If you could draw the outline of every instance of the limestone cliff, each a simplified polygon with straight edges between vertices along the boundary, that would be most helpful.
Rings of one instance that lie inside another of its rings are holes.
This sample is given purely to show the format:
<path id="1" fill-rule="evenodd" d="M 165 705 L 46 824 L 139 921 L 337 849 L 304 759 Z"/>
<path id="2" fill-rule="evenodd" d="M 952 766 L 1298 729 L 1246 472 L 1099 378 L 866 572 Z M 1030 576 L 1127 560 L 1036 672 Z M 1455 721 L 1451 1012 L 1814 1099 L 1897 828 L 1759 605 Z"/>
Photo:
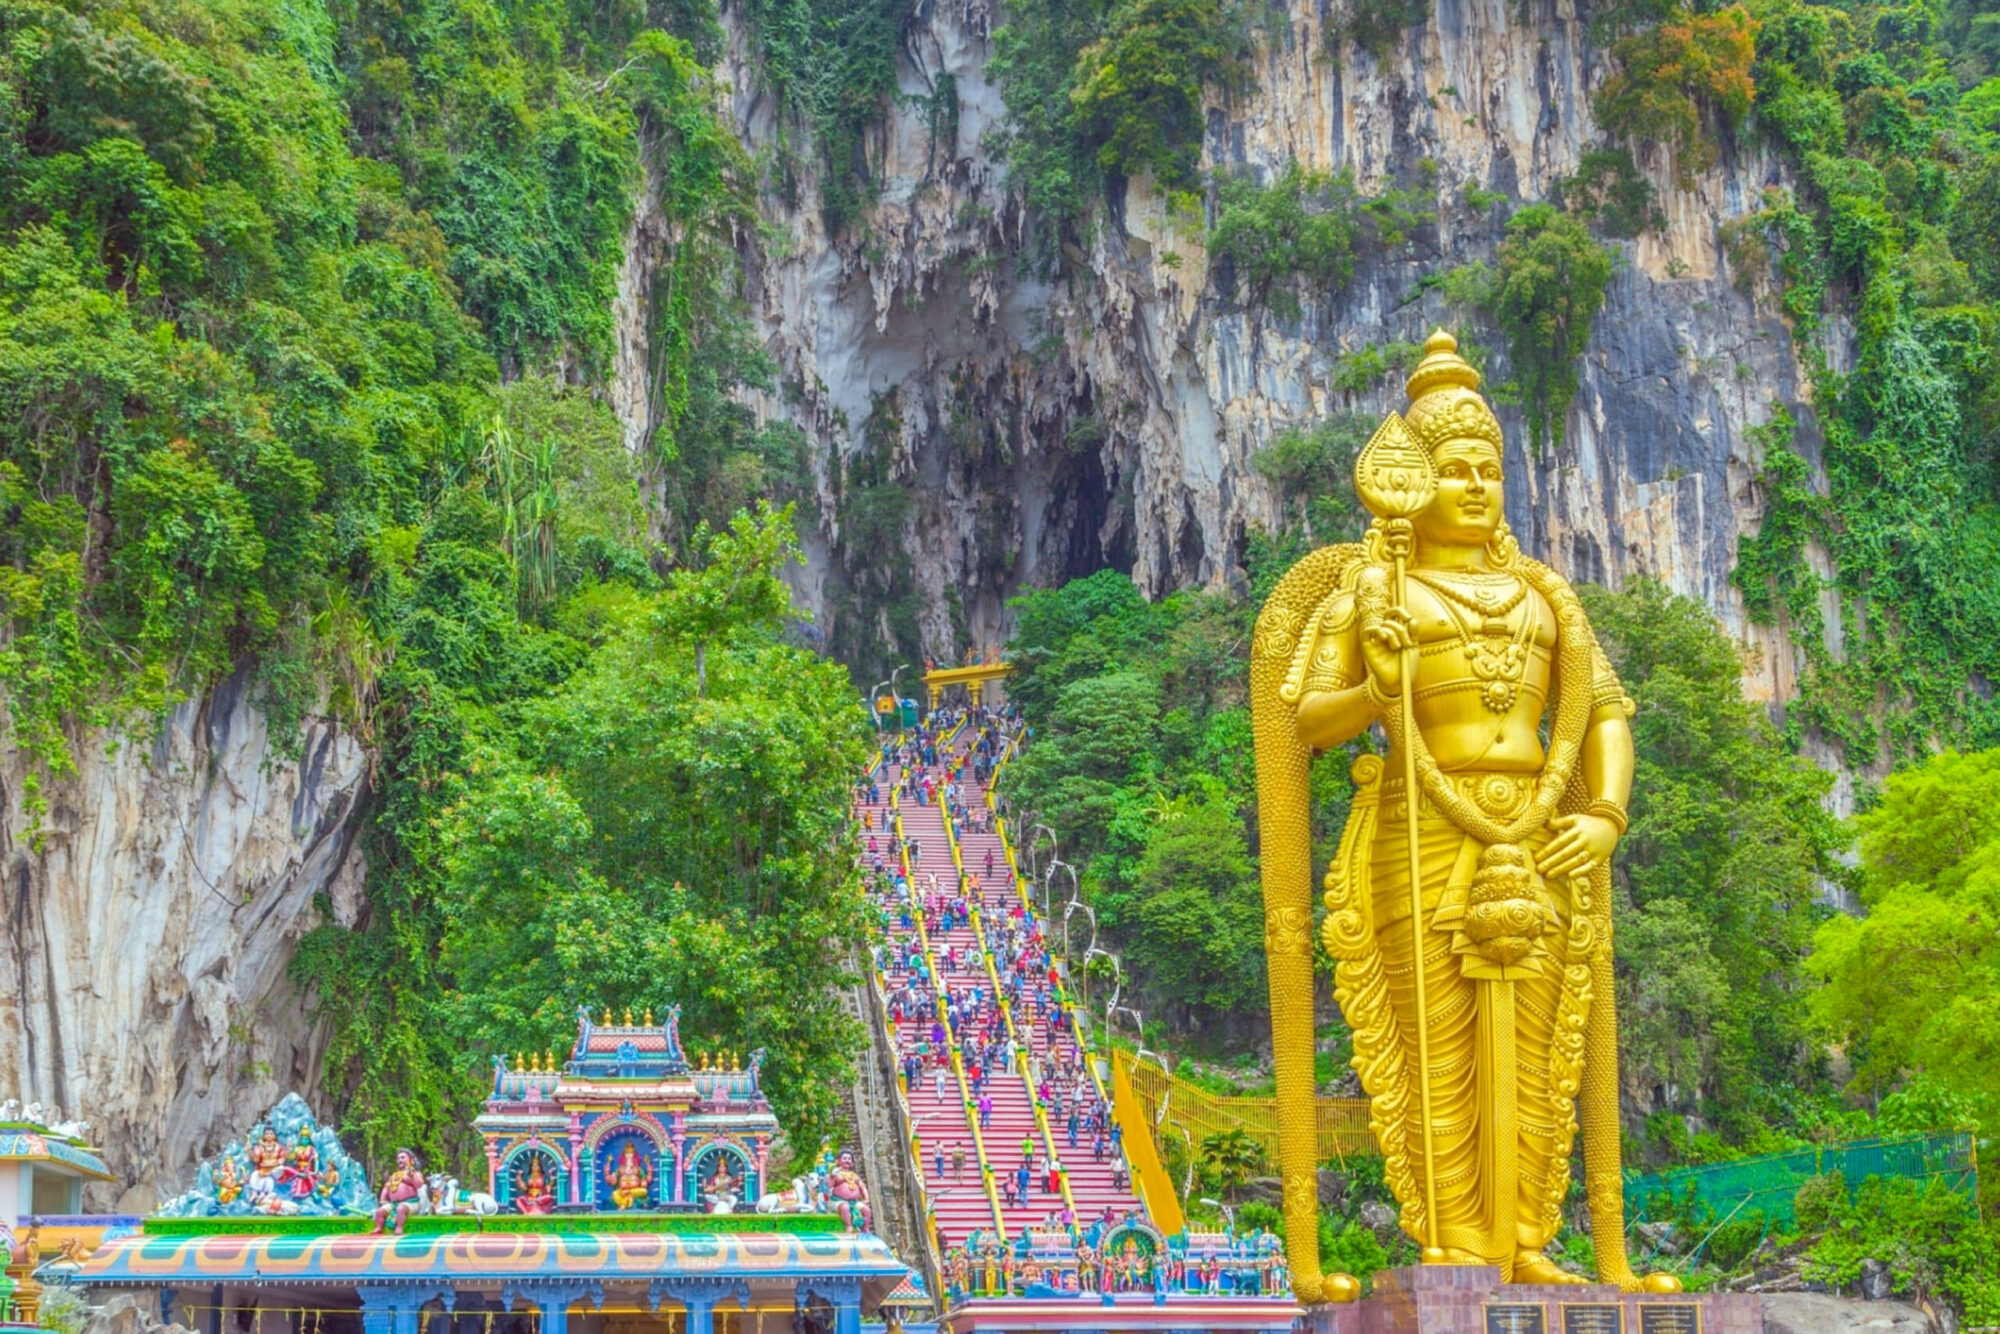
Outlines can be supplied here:
<path id="1" fill-rule="evenodd" d="M 18 752 L 0 752 L 0 877 L 7 888 L 0 975 L 0 1089 L 87 1120 L 120 1182 L 86 1192 L 86 1208 L 142 1212 L 183 1187 L 197 1162 L 289 1090 L 317 1093 L 323 1041 L 285 970 L 321 892 L 348 921 L 359 908 L 362 866 L 355 844 L 371 764 L 364 746 L 347 729 L 322 720 L 307 725 L 292 759 L 275 745 L 243 672 L 169 714 L 153 734 L 83 737 L 76 777 L 53 783 L 39 835 L 31 837 Z"/>
<path id="2" fill-rule="evenodd" d="M 767 221 L 786 240 L 750 258 L 751 303 L 785 384 L 760 410 L 796 420 L 811 437 L 819 504 L 802 591 L 833 635 L 868 602 L 851 594 L 885 559 L 846 540 L 840 501 L 843 464 L 888 438 L 888 476 L 910 488 L 894 558 L 913 569 L 922 651 L 940 655 L 1005 634 L 1004 600 L 1020 589 L 1116 564 L 1151 592 L 1232 578 L 1247 528 L 1274 521 L 1275 496 L 1250 461 L 1276 432 L 1346 406 L 1376 413 L 1400 402 L 1393 376 L 1359 396 L 1330 387 L 1339 356 L 1388 339 L 1418 340 L 1449 312 L 1420 279 L 1493 252 L 1506 211 L 1465 206 L 1467 182 L 1520 202 L 1543 198 L 1598 140 L 1587 97 L 1607 71 L 1572 0 L 1521 7 L 1513 0 L 1442 0 L 1386 64 L 1353 47 L 1328 51 L 1322 6 L 1294 6 L 1260 56 L 1253 90 L 1210 107 L 1205 165 L 1272 175 L 1288 164 L 1354 172 L 1364 190 L 1409 183 L 1433 167 L 1439 222 L 1395 253 L 1361 253 L 1352 285 L 1284 321 L 1231 303 L 1204 249 L 1207 219 L 1174 214 L 1160 195 L 1135 181 L 1053 280 L 1021 264 L 1022 213 L 988 144 L 1003 108 L 985 67 L 1001 12 L 987 0 L 924 4 L 903 34 L 900 99 L 871 148 L 881 194 L 866 225 L 829 238 L 810 175 L 794 202 L 766 198 Z M 1744 430 L 1802 392 L 1788 329 L 1736 290 L 1718 245 L 1721 228 L 1781 178 L 1777 163 L 1727 144 L 1719 166 L 1682 190 L 1664 160 L 1640 163 L 1659 187 L 1666 227 L 1622 248 L 1623 267 L 1593 333 L 1562 446 L 1530 459 L 1521 414 L 1510 408 L 1509 508 L 1525 547 L 1584 578 L 1613 583 L 1646 572 L 1710 603 L 1751 646 L 1752 689 L 1782 699 L 1794 669 L 1788 649 L 1747 626 L 1728 579 L 1737 535 L 1756 524 L 1755 457 Z M 725 94 L 752 149 L 775 143 L 774 105 L 739 13 L 725 12 L 733 36 L 722 72 Z M 643 365 L 643 331 L 630 319 L 624 382 Z M 934 94 L 956 85 L 957 116 L 934 114 Z M 1808 412 L 1799 447 L 1815 447 Z"/>

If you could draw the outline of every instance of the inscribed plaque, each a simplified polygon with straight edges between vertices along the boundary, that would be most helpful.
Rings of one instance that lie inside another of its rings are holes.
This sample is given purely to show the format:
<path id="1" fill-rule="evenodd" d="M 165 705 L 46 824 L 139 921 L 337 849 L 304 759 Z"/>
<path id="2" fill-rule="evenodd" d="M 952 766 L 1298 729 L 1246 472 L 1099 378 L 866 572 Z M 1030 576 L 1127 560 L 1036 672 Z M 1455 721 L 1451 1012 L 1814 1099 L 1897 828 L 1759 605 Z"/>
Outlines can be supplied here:
<path id="1" fill-rule="evenodd" d="M 1644 1304 L 1639 1307 L 1640 1334 L 1702 1334 L 1700 1306 L 1689 1303 L 1671 1303 L 1667 1304 Z"/>
<path id="2" fill-rule="evenodd" d="M 1623 1334 L 1622 1306 L 1617 1303 L 1563 1303 L 1561 1310 L 1561 1334 Z"/>
<path id="3" fill-rule="evenodd" d="M 1545 1308 L 1541 1303 L 1488 1303 L 1484 1308 L 1486 1334 L 1547 1334 Z"/>

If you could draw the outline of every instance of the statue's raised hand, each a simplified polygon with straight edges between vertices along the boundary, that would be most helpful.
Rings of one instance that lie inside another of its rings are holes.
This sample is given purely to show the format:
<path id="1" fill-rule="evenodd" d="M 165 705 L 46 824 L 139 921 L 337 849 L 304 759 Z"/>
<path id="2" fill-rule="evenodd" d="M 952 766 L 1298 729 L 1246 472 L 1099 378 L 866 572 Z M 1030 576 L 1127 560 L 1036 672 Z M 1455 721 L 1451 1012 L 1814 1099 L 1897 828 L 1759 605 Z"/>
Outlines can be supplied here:
<path id="1" fill-rule="evenodd" d="M 1402 652 L 1416 647 L 1414 619 L 1408 609 L 1399 605 L 1391 605 L 1374 614 L 1364 616 L 1360 629 L 1360 647 L 1369 672 L 1384 695 L 1397 695 L 1402 688 Z"/>

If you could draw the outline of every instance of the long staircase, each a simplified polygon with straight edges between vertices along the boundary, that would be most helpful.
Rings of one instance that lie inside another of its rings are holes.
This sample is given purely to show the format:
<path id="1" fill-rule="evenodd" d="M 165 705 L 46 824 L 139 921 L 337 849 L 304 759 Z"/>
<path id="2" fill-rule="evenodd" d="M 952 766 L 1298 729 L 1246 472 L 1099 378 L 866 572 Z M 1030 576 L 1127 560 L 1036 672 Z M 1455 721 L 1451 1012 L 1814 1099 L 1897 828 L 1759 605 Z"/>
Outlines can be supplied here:
<path id="1" fill-rule="evenodd" d="M 905 1091 L 909 1122 L 940 1251 L 967 1244 L 975 1233 L 997 1233 L 1003 1241 L 1058 1214 L 1080 1223 L 1140 1210 L 1138 1198 L 1114 1173 L 1115 1152 L 1098 1162 L 1081 1113 L 1076 1147 L 1069 1142 L 1067 1114 L 1053 1123 L 1030 1080 L 1050 1074 L 1063 1054 L 1083 1076 L 1072 1099 L 1087 1106 L 1105 1101 L 1071 1016 L 1054 1025 L 1041 997 L 1050 976 L 1034 908 L 1020 890 L 1010 848 L 999 832 L 961 832 L 943 802 L 947 783 L 956 782 L 962 810 L 989 810 L 991 801 L 971 762 L 983 743 L 993 760 L 1003 759 L 1008 741 L 997 729 L 962 721 L 935 739 L 933 763 L 882 763 L 871 775 L 876 801 L 865 791 L 858 810 L 886 868 L 875 880 L 886 921 L 877 979 L 886 1004 L 902 996 L 904 1017 L 890 1022 L 899 1061 L 919 1052 L 923 1064 Z M 1017 1059 L 985 1062 L 980 1089 L 966 1058 L 968 1051 L 1006 1047 L 1011 1037 Z M 1004 941 L 1010 920 L 1026 947 L 1012 957 L 996 956 L 991 947 Z M 1009 1204 L 1003 1197 L 1025 1161 L 1030 1168 L 1026 1194 Z M 1005 1001 L 1003 984 L 1009 971 L 1022 973 L 1019 1007 Z M 907 989 L 928 979 L 935 994 L 914 1005 Z M 906 902 L 895 889 L 898 870 L 910 890 Z M 991 1100 L 983 1126 L 978 1112 L 980 1095 Z M 967 893 L 960 894 L 961 872 L 968 873 Z"/>

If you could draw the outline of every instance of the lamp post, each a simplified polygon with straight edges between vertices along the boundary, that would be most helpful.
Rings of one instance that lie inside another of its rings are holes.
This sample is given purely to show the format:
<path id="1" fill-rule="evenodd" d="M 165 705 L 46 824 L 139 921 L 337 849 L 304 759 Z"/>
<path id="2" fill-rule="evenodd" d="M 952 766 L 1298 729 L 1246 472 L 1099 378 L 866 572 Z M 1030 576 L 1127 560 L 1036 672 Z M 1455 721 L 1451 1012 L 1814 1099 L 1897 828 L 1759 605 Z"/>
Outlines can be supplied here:
<path id="1" fill-rule="evenodd" d="M 899 720 L 901 715 L 901 701 L 900 690 L 897 680 L 901 671 L 909 669 L 909 664 L 905 663 L 894 667 L 888 682 L 892 698 L 895 702 L 896 713 Z"/>

